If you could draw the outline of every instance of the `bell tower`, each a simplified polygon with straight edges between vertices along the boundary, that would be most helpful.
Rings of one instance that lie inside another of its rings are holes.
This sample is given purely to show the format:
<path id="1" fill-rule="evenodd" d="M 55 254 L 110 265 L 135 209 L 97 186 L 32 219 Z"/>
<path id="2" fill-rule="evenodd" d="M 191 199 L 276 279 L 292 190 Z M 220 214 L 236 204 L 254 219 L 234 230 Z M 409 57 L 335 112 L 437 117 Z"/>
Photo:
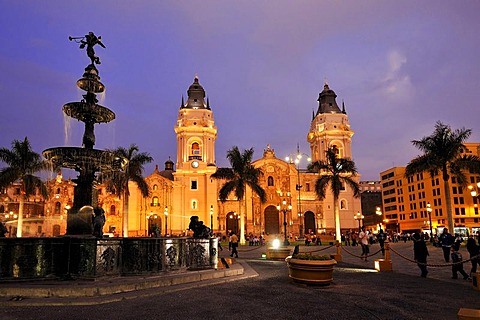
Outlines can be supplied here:
<path id="1" fill-rule="evenodd" d="M 176 170 L 174 174 L 174 214 L 181 216 L 182 225 L 178 229 L 188 229 L 189 220 L 191 216 L 197 216 L 209 227 L 212 212 L 217 213 L 216 181 L 210 177 L 216 170 L 215 157 L 215 142 L 217 135 L 217 128 L 214 122 L 214 118 L 208 97 L 205 101 L 205 90 L 199 82 L 198 75 L 194 76 L 194 81 L 187 90 L 188 97 L 186 103 L 183 97 L 180 107 L 176 124 L 174 128 L 177 140 L 177 151 Z"/>
<path id="2" fill-rule="evenodd" d="M 317 111 L 313 115 L 311 124 L 307 139 L 310 144 L 312 161 L 325 160 L 325 153 L 328 148 L 335 146 L 338 153 L 338 158 L 348 158 L 352 159 L 351 148 L 351 139 L 354 133 L 351 129 L 345 109 L 344 103 L 342 101 L 342 111 L 338 106 L 336 100 L 337 96 L 334 91 L 330 89 L 327 83 L 325 83 L 323 91 L 320 92 L 318 100 L 319 104 Z"/>

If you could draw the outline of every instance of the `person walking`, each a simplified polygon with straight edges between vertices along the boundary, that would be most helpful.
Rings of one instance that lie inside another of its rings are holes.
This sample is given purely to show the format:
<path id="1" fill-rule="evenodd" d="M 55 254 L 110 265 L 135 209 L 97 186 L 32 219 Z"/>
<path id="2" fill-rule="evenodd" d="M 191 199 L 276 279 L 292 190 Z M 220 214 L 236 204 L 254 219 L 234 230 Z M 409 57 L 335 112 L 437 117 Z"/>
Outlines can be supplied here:
<path id="1" fill-rule="evenodd" d="M 423 234 L 421 235 L 418 233 L 414 233 L 413 238 L 414 244 L 413 248 L 414 252 L 414 258 L 417 263 L 417 264 L 421 271 L 421 277 L 426 277 L 428 273 L 426 264 L 427 262 L 427 257 L 429 254 Z"/>
<path id="2" fill-rule="evenodd" d="M 466 247 L 468 252 L 469 252 L 472 266 L 470 273 L 470 277 L 472 274 L 477 272 L 477 267 L 480 263 L 480 256 L 479 258 L 480 250 L 480 246 L 477 245 L 475 239 L 471 237 L 469 237 L 467 241 Z"/>
<path id="3" fill-rule="evenodd" d="M 230 235 L 230 240 L 232 251 L 230 255 L 230 257 L 233 257 L 234 254 L 237 259 L 238 257 L 238 253 L 237 249 L 238 245 L 238 238 L 234 231 L 233 233 L 232 231 L 231 237 Z"/>
<path id="4" fill-rule="evenodd" d="M 367 261 L 367 259 L 369 252 L 369 238 L 368 234 L 365 230 L 365 228 L 366 227 L 362 226 L 361 230 L 358 236 L 362 249 L 361 259 Z"/>
<path id="5" fill-rule="evenodd" d="M 468 275 L 464 270 L 463 265 L 463 259 L 461 254 L 459 251 L 459 246 L 455 245 L 454 244 L 451 248 L 451 256 L 453 264 L 452 265 L 452 279 L 458 279 L 458 272 L 462 275 L 464 280 L 469 280 L 471 279 Z"/>
<path id="6" fill-rule="evenodd" d="M 444 256 L 444 260 L 448 263 L 450 260 L 450 253 L 452 246 L 454 243 L 454 237 L 449 233 L 447 228 L 444 228 L 442 233 L 439 238 L 439 242 L 442 248 Z"/>
<path id="7" fill-rule="evenodd" d="M 386 255 L 385 254 L 384 244 L 386 239 L 386 235 L 383 230 L 384 229 L 380 229 L 378 234 L 377 237 L 377 241 L 379 242 L 382 254 L 382 255 Z"/>

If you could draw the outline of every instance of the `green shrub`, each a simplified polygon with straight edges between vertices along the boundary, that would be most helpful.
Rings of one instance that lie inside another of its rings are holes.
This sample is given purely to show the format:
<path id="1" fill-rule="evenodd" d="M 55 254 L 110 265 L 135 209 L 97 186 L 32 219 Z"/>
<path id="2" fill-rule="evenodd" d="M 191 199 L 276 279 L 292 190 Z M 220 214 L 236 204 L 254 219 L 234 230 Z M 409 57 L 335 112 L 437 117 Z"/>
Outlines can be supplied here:
<path id="1" fill-rule="evenodd" d="M 293 259 L 308 260 L 331 260 L 332 258 L 328 255 L 318 255 L 307 253 L 299 253 L 292 256 Z"/>

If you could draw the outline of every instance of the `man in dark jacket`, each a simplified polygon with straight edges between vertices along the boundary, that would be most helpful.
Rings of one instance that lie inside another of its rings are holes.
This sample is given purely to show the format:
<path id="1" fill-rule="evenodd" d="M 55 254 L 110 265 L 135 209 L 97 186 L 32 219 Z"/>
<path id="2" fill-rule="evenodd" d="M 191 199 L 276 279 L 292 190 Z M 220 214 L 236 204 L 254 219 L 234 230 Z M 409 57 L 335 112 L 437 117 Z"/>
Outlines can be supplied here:
<path id="1" fill-rule="evenodd" d="M 439 238 L 439 242 L 442 248 L 444 256 L 445 262 L 449 263 L 450 259 L 451 248 L 454 243 L 454 237 L 449 233 L 447 228 L 444 228 L 442 233 Z"/>
<path id="2" fill-rule="evenodd" d="M 424 234 L 420 235 L 417 231 L 413 236 L 414 245 L 413 250 L 414 248 L 414 258 L 417 263 L 417 264 L 421 271 L 421 277 L 426 277 L 428 272 L 427 269 L 426 262 L 427 264 L 427 257 L 429 254 L 424 238 Z"/>

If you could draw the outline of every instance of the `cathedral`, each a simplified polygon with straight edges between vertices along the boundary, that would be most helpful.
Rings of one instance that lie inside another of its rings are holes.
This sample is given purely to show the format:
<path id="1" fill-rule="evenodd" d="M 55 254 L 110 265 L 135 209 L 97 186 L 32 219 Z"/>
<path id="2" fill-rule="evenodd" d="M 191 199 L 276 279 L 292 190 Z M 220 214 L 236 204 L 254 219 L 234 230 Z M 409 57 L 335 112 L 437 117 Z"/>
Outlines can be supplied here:
<path id="1" fill-rule="evenodd" d="M 174 128 L 177 144 L 176 160 L 168 159 L 162 168 L 157 167 L 145 178 L 150 190 L 150 197 L 144 198 L 134 182 L 129 183 L 130 196 L 128 203 L 128 236 L 134 237 L 151 236 L 188 236 L 190 219 L 194 215 L 216 234 L 227 235 L 231 230 L 239 234 L 281 238 L 301 238 L 307 234 L 322 235 L 323 240 L 333 236 L 335 229 L 333 195 L 327 190 L 327 197 L 320 202 L 314 191 L 316 181 L 319 175 L 300 168 L 298 159 L 302 155 L 297 147 L 297 158 L 281 159 L 276 156 L 274 146 L 267 145 L 261 158 L 251 163 L 263 172 L 259 183 L 266 192 L 266 202 L 262 203 L 256 194 L 247 188 L 243 201 L 237 201 L 233 194 L 224 202 L 219 201 L 218 193 L 225 181 L 212 179 L 211 175 L 217 171 L 215 143 L 218 135 L 213 112 L 203 87 L 196 76 L 187 91 L 187 99 L 182 98 Z M 352 158 L 351 147 L 353 132 L 350 127 L 348 117 L 343 104 L 341 110 L 337 104 L 335 93 L 326 83 L 318 98 L 318 109 L 313 113 L 307 137 L 312 161 L 325 160 L 325 151 L 332 146 L 341 158 Z M 51 198 L 44 200 L 37 195 L 26 201 L 24 236 L 56 236 L 65 234 L 68 211 L 73 202 L 73 182 L 63 179 L 60 171 L 57 176 L 47 182 Z M 117 195 L 110 192 L 102 185 L 97 185 L 98 199 L 105 211 L 106 221 L 104 232 L 110 236 L 124 235 L 123 202 Z M 352 191 L 346 185 L 340 194 L 338 205 L 342 232 L 358 227 L 354 215 L 361 210 L 361 198 L 354 198 Z M 13 186 L 0 198 L 0 212 L 5 212 L 9 234 L 15 234 L 16 225 L 15 214 L 18 210 L 19 188 Z M 356 176 L 357 183 L 361 177 Z"/>
<path id="2" fill-rule="evenodd" d="M 307 234 L 333 235 L 335 229 L 333 207 L 333 196 L 327 191 L 327 197 L 321 201 L 316 196 L 314 188 L 318 173 L 313 173 L 300 169 L 296 159 L 277 159 L 273 146 L 267 145 L 263 152 L 262 158 L 254 160 L 252 164 L 263 172 L 259 183 L 266 192 L 267 200 L 264 204 L 248 187 L 244 200 L 240 202 L 233 195 L 223 203 L 218 198 L 219 191 L 224 182 L 210 178 L 217 168 L 215 158 L 216 153 L 215 144 L 217 133 L 213 112 L 203 87 L 196 76 L 187 91 L 188 98 L 182 100 L 174 128 L 177 142 L 176 163 L 168 158 L 162 171 L 157 167 L 146 179 L 152 193 L 148 199 L 143 198 L 134 184 L 130 186 L 131 193 L 128 210 L 129 214 L 128 236 L 146 236 L 157 230 L 162 235 L 176 236 L 187 235 L 191 216 L 197 216 L 207 226 L 212 228 L 214 233 L 225 235 L 230 231 L 246 235 L 285 237 L 285 230 L 289 238 L 302 237 Z M 317 111 L 313 114 L 307 138 L 310 145 L 311 161 L 325 160 L 325 150 L 334 146 L 340 158 L 352 158 L 351 149 L 351 139 L 354 133 L 351 129 L 344 105 L 341 110 L 336 101 L 336 94 L 326 83 L 319 95 Z M 361 210 L 360 198 L 355 198 L 352 191 L 346 185 L 339 198 L 340 219 L 342 232 L 356 228 L 355 213 Z M 361 177 L 357 176 L 357 183 Z"/>

